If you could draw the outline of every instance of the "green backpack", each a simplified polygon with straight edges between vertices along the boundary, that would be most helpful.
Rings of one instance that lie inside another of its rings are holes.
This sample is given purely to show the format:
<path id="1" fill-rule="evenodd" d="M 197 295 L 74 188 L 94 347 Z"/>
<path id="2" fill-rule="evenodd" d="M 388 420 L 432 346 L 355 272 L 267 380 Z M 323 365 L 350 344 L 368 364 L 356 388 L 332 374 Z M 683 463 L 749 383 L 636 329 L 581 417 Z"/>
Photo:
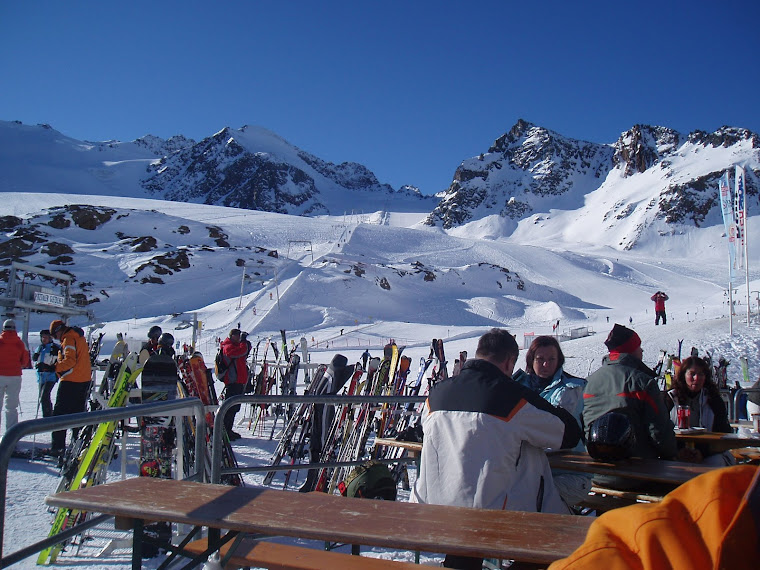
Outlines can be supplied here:
<path id="1" fill-rule="evenodd" d="M 397 487 L 389 469 L 385 464 L 370 460 L 354 468 L 348 475 L 345 480 L 338 485 L 342 496 L 396 501 Z"/>

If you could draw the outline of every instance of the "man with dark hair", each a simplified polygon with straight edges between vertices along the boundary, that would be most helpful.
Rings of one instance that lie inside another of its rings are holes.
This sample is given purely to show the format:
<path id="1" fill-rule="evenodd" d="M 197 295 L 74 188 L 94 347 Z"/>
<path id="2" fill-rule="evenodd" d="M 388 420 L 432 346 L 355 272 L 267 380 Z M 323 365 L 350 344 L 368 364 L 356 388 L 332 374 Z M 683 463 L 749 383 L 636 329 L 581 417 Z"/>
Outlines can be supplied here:
<path id="1" fill-rule="evenodd" d="M 642 362 L 641 340 L 636 332 L 616 323 L 604 343 L 610 352 L 602 361 L 602 367 L 588 377 L 584 395 L 583 419 L 588 433 L 594 420 L 611 411 L 626 414 L 633 427 L 636 442 L 630 454 L 637 457 L 670 459 L 676 455 L 676 442 L 673 423 L 670 419 L 655 373 Z M 614 485 L 620 485 L 621 481 L 615 479 Z"/>
<path id="2" fill-rule="evenodd" d="M 508 331 L 494 328 L 480 338 L 475 356 L 464 363 L 459 374 L 436 384 L 431 388 L 423 419 L 424 441 L 419 476 L 412 494 L 412 500 L 420 503 L 565 514 L 570 513 L 554 484 L 544 448 L 572 448 L 578 443 L 581 432 L 577 422 L 568 411 L 553 406 L 536 393 L 514 381 L 511 376 L 519 354 L 517 343 Z M 452 568 L 481 568 L 482 559 L 447 555 L 443 565 Z"/>

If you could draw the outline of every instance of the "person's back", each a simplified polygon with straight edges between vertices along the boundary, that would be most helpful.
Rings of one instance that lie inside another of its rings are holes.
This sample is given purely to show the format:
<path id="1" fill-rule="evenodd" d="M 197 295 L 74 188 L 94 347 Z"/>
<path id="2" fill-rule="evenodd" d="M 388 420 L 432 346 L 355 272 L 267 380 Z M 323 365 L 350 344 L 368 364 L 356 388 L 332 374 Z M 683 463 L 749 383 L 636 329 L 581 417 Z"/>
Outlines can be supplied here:
<path id="1" fill-rule="evenodd" d="M 583 419 L 587 434 L 593 421 L 610 411 L 618 411 L 627 415 L 634 429 L 636 442 L 631 454 L 636 457 L 669 459 L 676 455 L 676 443 L 673 424 L 670 419 L 654 372 L 641 361 L 640 339 L 635 332 L 620 325 L 616 324 L 605 343 L 610 350 L 610 354 L 604 357 L 601 368 L 588 377 L 584 395 Z"/>
<path id="2" fill-rule="evenodd" d="M 247 333 L 236 328 L 231 330 L 229 336 L 220 343 L 220 348 L 227 367 L 222 379 L 225 385 L 224 394 L 225 398 L 241 395 L 248 380 L 249 371 L 246 361 L 251 349 L 251 344 L 247 337 Z M 240 439 L 241 435 L 233 430 L 235 414 L 240 410 L 240 404 L 229 407 L 224 420 L 225 428 L 230 439 L 234 441 Z"/>
<path id="3" fill-rule="evenodd" d="M 424 442 L 419 477 L 412 498 L 418 502 L 483 508 L 568 513 L 554 485 L 544 448 L 568 448 L 577 444 L 581 433 L 576 421 L 564 410 L 554 408 L 537 394 L 513 381 L 502 368 L 483 358 L 478 351 L 475 358 L 466 361 L 459 375 L 438 383 L 431 389 L 423 422 Z M 509 370 L 510 374 L 516 360 L 517 344 Z"/>
<path id="4" fill-rule="evenodd" d="M 61 347 L 59 359 L 56 367 L 56 371 L 59 375 L 61 381 L 82 383 L 91 381 L 91 366 L 89 354 L 89 348 L 83 335 L 73 328 L 66 328 L 61 335 Z"/>
<path id="5" fill-rule="evenodd" d="M 5 400 L 5 425 L 6 431 L 18 422 L 18 410 L 23 368 L 31 367 L 30 355 L 25 345 L 16 332 L 16 325 L 14 319 L 7 319 L 3 324 L 3 329 L 0 335 L 0 407 Z"/>
<path id="6" fill-rule="evenodd" d="M 30 359 L 28 351 L 26 347 L 16 331 L 14 322 L 12 328 L 10 324 L 4 326 L 3 330 L 0 334 L 0 376 L 5 376 L 12 377 L 21 376 L 23 368 L 30 367 Z M 10 319 L 5 323 L 11 323 Z"/>
<path id="7" fill-rule="evenodd" d="M 175 358 L 175 352 L 171 346 L 160 346 L 148 359 L 145 363 L 141 375 L 143 388 L 156 385 L 175 384 L 179 379 L 179 373 Z"/>
<path id="8" fill-rule="evenodd" d="M 75 413 L 84 412 L 91 379 L 91 365 L 88 345 L 80 329 L 71 328 L 65 325 L 62 320 L 53 320 L 50 325 L 49 330 L 53 338 L 60 341 L 61 346 L 58 361 L 55 365 L 55 371 L 59 377 L 60 381 L 57 392 L 53 415 L 58 416 Z M 51 454 L 61 457 L 65 446 L 66 430 L 59 430 L 52 433 Z M 74 439 L 78 433 L 78 429 L 73 427 L 72 433 Z"/>

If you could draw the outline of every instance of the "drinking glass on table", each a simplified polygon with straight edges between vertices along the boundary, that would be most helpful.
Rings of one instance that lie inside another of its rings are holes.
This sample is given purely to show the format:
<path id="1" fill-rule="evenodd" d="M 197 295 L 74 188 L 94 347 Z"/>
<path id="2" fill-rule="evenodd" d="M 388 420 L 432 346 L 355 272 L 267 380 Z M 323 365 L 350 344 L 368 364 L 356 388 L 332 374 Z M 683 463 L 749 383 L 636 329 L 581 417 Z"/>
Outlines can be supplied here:
<path id="1" fill-rule="evenodd" d="M 678 405 L 677 410 L 678 429 L 688 429 L 690 426 L 690 410 L 689 406 L 682 405 Z"/>

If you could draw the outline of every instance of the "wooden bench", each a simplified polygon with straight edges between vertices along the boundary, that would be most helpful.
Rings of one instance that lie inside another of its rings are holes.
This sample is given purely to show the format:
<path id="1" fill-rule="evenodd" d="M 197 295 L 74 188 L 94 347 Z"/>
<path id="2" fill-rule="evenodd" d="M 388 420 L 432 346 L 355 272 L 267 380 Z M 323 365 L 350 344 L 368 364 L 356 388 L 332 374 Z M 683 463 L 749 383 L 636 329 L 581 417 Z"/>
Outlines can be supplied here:
<path id="1" fill-rule="evenodd" d="M 47 496 L 46 503 L 52 506 L 102 513 L 129 520 L 134 530 L 132 564 L 136 570 L 140 568 L 144 521 L 157 520 L 208 528 L 212 547 L 220 548 L 219 535 L 220 530 L 272 536 L 283 536 L 405 550 L 523 561 L 547 565 L 570 554 L 583 543 L 592 517 L 495 510 L 350 498 L 320 493 L 302 493 L 245 487 L 236 487 L 145 477 L 138 477 Z"/>
<path id="2" fill-rule="evenodd" d="M 364 556 L 359 556 L 258 540 L 244 537 L 236 546 L 233 554 L 224 566 L 225 570 L 249 567 L 261 567 L 273 570 L 351 570 L 355 569 L 370 570 L 419 570 L 419 566 L 411 563 Z M 208 539 L 201 539 L 186 544 L 185 550 L 198 555 L 208 550 Z M 234 541 L 225 544 L 219 551 L 222 559 L 226 557 Z"/>

